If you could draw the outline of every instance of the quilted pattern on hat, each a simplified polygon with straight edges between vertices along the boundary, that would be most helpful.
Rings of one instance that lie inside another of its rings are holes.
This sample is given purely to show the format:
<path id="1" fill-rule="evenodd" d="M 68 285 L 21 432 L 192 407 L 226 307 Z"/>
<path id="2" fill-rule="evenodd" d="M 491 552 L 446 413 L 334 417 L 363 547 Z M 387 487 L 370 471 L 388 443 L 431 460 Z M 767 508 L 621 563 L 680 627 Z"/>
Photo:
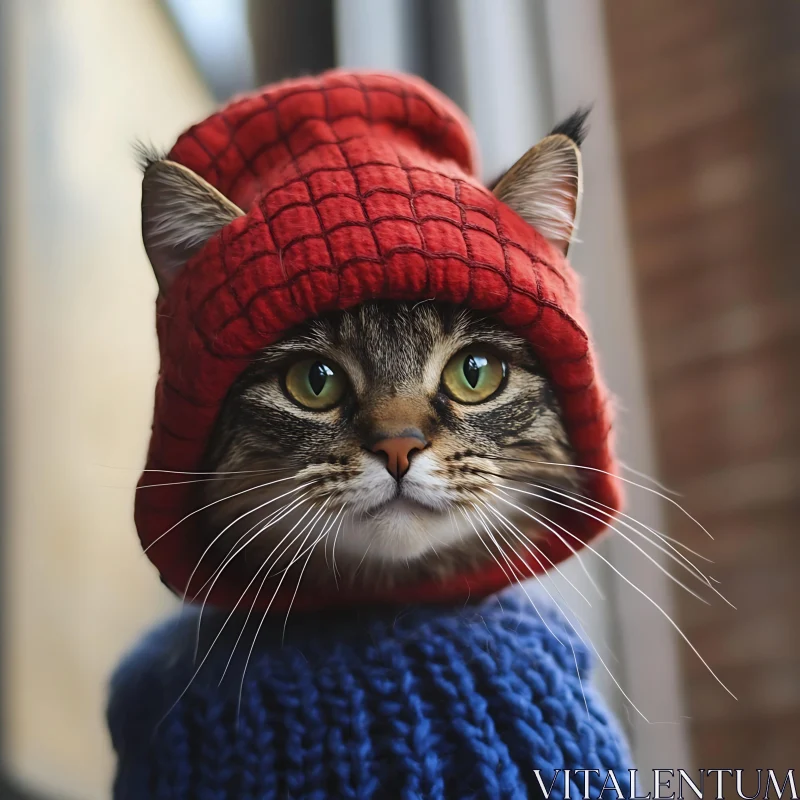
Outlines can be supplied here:
<path id="1" fill-rule="evenodd" d="M 602 472 L 616 471 L 610 448 L 610 412 L 579 305 L 577 277 L 559 252 L 480 183 L 475 174 L 477 160 L 468 123 L 452 102 L 420 80 L 406 76 L 332 71 L 320 77 L 288 81 L 240 98 L 183 133 L 167 157 L 195 171 L 247 212 L 214 236 L 188 263 L 156 306 L 161 360 L 150 449 L 134 513 L 141 543 L 169 586 L 182 593 L 202 551 L 193 513 L 199 506 L 193 484 L 152 487 L 166 482 L 162 471 L 198 472 L 215 419 L 230 386 L 254 356 L 300 323 L 330 311 L 347 309 L 373 299 L 408 301 L 431 299 L 465 306 L 491 315 L 529 341 L 553 384 L 578 464 L 588 467 L 584 492 L 614 510 L 619 504 L 618 481 Z M 297 597 L 296 606 L 309 607 L 373 601 L 456 600 L 485 595 L 509 583 L 506 575 L 494 561 L 477 572 L 400 588 L 389 593 L 337 590 L 329 596 Z M 601 521 L 565 510 L 557 519 L 581 540 L 549 534 L 541 545 L 545 556 L 526 565 L 536 572 L 564 558 L 605 528 Z M 209 602 L 230 607 L 238 601 L 241 587 L 227 583 L 223 576 L 214 586 Z M 202 587 L 212 570 L 201 565 L 191 586 Z M 277 608 L 290 599 L 279 594 Z"/>

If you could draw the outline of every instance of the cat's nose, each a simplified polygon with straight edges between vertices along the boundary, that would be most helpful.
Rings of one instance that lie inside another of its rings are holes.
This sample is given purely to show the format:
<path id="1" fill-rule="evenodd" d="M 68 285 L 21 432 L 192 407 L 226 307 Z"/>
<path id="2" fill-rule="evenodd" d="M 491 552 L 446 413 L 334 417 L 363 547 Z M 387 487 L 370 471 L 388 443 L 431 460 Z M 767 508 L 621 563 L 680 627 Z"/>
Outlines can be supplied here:
<path id="1" fill-rule="evenodd" d="M 398 481 L 405 475 L 409 468 L 411 455 L 416 451 L 424 449 L 427 445 L 427 441 L 421 436 L 404 436 L 383 438 L 373 444 L 369 449 L 374 453 L 384 453 L 387 457 L 387 470 Z"/>

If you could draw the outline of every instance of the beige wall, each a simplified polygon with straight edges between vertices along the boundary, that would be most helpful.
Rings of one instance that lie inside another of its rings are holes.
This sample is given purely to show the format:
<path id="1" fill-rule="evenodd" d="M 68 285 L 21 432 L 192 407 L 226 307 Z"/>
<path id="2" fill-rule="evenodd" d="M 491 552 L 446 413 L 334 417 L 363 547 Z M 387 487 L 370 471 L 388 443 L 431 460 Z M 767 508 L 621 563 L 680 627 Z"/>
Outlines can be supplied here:
<path id="1" fill-rule="evenodd" d="M 130 145 L 137 136 L 168 146 L 182 127 L 208 111 L 211 102 L 159 4 L 151 0 L 14 0 L 9 7 L 11 50 L 3 55 L 10 60 L 10 149 L 5 154 L 9 211 L 4 321 L 8 438 L 5 467 L 8 483 L 8 558 L 2 586 L 9 611 L 4 673 L 5 732 L 12 774 L 41 790 L 81 799 L 107 797 L 113 762 L 103 722 L 106 680 L 114 663 L 143 627 L 172 603 L 139 549 L 131 519 L 133 488 L 146 446 L 157 367 L 153 304 L 155 286 L 139 238 L 139 180 Z"/>

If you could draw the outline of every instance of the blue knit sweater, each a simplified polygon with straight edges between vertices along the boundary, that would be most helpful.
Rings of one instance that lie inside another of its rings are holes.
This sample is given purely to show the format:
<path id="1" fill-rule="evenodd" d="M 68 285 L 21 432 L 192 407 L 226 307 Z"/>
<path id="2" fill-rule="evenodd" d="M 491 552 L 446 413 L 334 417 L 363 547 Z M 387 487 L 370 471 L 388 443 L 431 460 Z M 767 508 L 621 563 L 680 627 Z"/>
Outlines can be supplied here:
<path id="1" fill-rule="evenodd" d="M 242 685 L 242 671 L 253 633 L 247 630 L 221 685 L 219 681 L 242 625 L 235 619 L 225 628 L 190 688 L 181 696 L 193 673 L 197 611 L 185 612 L 150 633 L 122 663 L 112 681 L 108 720 L 118 759 L 115 800 L 227 800 L 251 798 L 426 798 L 525 798 L 542 796 L 534 769 L 549 788 L 555 769 L 600 769 L 600 775 L 590 774 L 591 795 L 599 796 L 606 770 L 614 769 L 624 792 L 630 758 L 620 733 L 587 682 L 588 654 L 564 619 L 550 610 L 544 615 L 559 644 L 522 594 L 508 592 L 479 604 L 457 609 L 433 607 L 320 614 L 290 618 L 284 637 L 281 614 L 264 624 Z M 205 613 L 199 651 L 201 660 L 226 617 Z M 572 798 L 583 794 L 583 773 L 572 779 Z M 563 772 L 553 786 L 551 798 L 564 798 Z M 574 648 L 586 692 L 587 713 L 570 643 Z"/>

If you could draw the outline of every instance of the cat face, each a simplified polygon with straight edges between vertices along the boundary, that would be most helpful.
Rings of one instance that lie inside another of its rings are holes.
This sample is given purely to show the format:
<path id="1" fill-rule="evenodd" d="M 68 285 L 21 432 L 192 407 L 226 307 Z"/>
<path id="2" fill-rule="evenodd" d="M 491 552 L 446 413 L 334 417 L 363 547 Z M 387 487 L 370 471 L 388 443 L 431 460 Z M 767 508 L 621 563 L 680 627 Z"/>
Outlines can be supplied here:
<path id="1" fill-rule="evenodd" d="M 425 302 L 413 306 L 376 303 L 314 322 L 265 351 L 235 383 L 224 405 L 208 452 L 206 469 L 219 475 L 204 488 L 204 528 L 220 559 L 246 544 L 235 558 L 242 566 L 259 569 L 267 558 L 280 564 L 320 538 L 311 571 L 331 575 L 324 562 L 335 554 L 337 571 L 348 580 L 355 580 L 360 569 L 364 578 L 399 581 L 431 572 L 443 574 L 463 563 L 491 557 L 479 532 L 486 526 L 476 509 L 492 503 L 500 473 L 570 484 L 570 450 L 555 397 L 525 341 L 472 313 Z"/>
<path id="2" fill-rule="evenodd" d="M 485 560 L 502 558 L 507 549 L 532 553 L 530 532 L 532 499 L 525 498 L 526 511 L 503 495 L 501 478 L 574 485 L 570 448 L 550 385 L 525 341 L 477 314 L 424 301 L 415 305 L 372 304 L 311 323 L 267 348 L 244 372 L 227 395 L 208 448 L 196 511 L 203 532 L 202 557 L 216 559 L 216 569 L 277 576 L 292 568 L 320 581 L 412 582 L 429 575 L 441 576 Z M 143 151 L 143 241 L 163 294 L 188 262 L 219 230 L 246 213 L 188 167 Z M 565 254 L 572 238 L 581 195 L 580 145 L 586 113 L 578 112 L 525 154 L 492 188 L 495 195 Z"/>

